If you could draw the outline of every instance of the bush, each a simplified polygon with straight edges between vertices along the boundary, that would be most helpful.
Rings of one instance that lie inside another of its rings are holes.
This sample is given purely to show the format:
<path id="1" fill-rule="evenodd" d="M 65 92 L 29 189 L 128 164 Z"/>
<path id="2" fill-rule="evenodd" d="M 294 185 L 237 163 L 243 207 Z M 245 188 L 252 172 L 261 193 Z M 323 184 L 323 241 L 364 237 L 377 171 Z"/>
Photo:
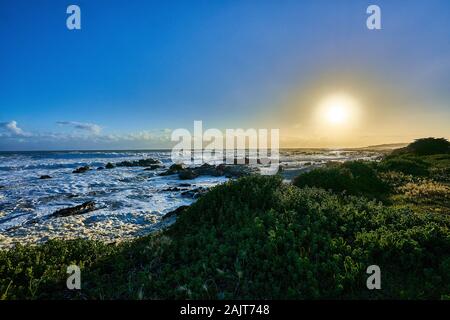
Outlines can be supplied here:
<path id="1" fill-rule="evenodd" d="M 379 168 L 383 171 L 393 171 L 400 172 L 407 175 L 422 176 L 427 176 L 429 173 L 429 164 L 423 160 L 419 158 L 412 156 L 390 156 L 381 161 Z"/>
<path id="2" fill-rule="evenodd" d="M 427 155 L 442 154 L 446 154 L 450 153 L 450 143 L 447 139 L 443 138 L 435 138 L 429 137 L 431 138 L 426 138 L 418 139 L 413 142 L 406 147 L 402 149 L 397 150 L 397 153 L 409 153 L 417 155 Z"/>
<path id="3" fill-rule="evenodd" d="M 439 298 L 450 291 L 450 245 L 449 218 L 430 215 L 415 215 L 411 210 L 390 208 L 358 197 L 341 197 L 316 188 L 301 189 L 288 185 L 283 185 L 279 179 L 271 177 L 249 177 L 217 187 L 201 199 L 182 215 L 170 232 L 172 241 L 161 261 L 165 265 L 164 272 L 158 276 L 162 281 L 150 290 L 150 294 L 173 298 L 291 299 L 342 298 Z M 383 271 L 383 291 L 371 292 L 365 286 L 367 265 L 378 264 Z"/>
<path id="4" fill-rule="evenodd" d="M 328 167 L 315 169 L 309 172 L 300 175 L 294 179 L 293 184 L 299 187 L 305 187 L 305 186 L 322 188 L 327 190 L 331 190 L 335 192 L 346 192 L 347 194 L 365 196 L 370 198 L 383 199 L 388 191 L 388 186 L 378 176 L 373 164 L 362 161 L 352 161 L 341 164 L 334 164 Z"/>
<path id="5" fill-rule="evenodd" d="M 162 233 L 115 246 L 101 245 L 92 241 L 58 242 L 52 241 L 42 246 L 32 247 L 19 247 L 0 254 L 0 294 L 8 290 L 5 298 L 60 297 L 65 287 L 65 266 L 71 262 L 83 264 L 81 293 L 70 293 L 64 297 L 81 298 L 135 298 L 264 299 L 406 298 L 437 299 L 450 295 L 450 217 L 446 215 L 416 214 L 409 210 L 392 208 L 363 198 L 351 196 L 342 197 L 320 189 L 306 187 L 302 189 L 284 183 L 277 177 L 252 176 L 217 186 L 180 215 L 173 226 Z M 380 266 L 382 273 L 382 290 L 369 291 L 366 287 L 366 268 L 373 264 Z M 31 279 L 37 284 L 31 293 L 27 288 Z"/>
<path id="6" fill-rule="evenodd" d="M 62 298 L 71 292 L 65 289 L 66 269 L 69 265 L 74 264 L 82 268 L 89 266 L 103 257 L 111 253 L 114 247 L 98 242 L 83 240 L 73 240 L 67 241 L 51 240 L 44 244 L 36 246 L 26 246 L 18 245 L 14 249 L 6 251 L 0 251 L 0 299 L 7 299 Z"/>

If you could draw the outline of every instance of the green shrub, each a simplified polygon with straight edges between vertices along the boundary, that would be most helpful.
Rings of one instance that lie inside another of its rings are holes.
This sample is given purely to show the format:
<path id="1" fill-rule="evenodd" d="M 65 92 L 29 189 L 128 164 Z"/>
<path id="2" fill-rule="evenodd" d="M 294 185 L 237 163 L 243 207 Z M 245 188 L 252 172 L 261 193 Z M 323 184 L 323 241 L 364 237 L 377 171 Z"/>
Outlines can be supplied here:
<path id="1" fill-rule="evenodd" d="M 393 171 L 400 172 L 404 174 L 418 176 L 427 176 L 429 173 L 429 169 L 430 165 L 426 162 L 420 158 L 412 156 L 390 156 L 382 160 L 379 166 L 380 170 L 385 171 Z"/>
<path id="2" fill-rule="evenodd" d="M 114 247 L 98 242 L 83 240 L 73 240 L 67 241 L 51 240 L 44 244 L 36 246 L 26 246 L 18 245 L 12 250 L 0 250 L 0 298 L 5 299 L 62 298 L 69 293 L 65 288 L 66 270 L 69 265 L 74 264 L 82 268 L 89 266 L 98 261 L 100 258 L 109 254 L 113 251 Z"/>
<path id="3" fill-rule="evenodd" d="M 450 215 L 416 214 L 412 210 L 389 207 L 362 197 L 337 195 L 318 188 L 299 188 L 282 182 L 279 177 L 250 176 L 215 187 L 178 217 L 176 223 L 164 232 L 117 245 L 104 245 L 90 241 L 52 241 L 36 247 L 19 247 L 0 253 L 0 293 L 5 298 L 82 298 L 101 299 L 122 298 L 129 299 L 150 298 L 165 299 L 178 298 L 221 299 L 337 299 L 341 298 L 378 299 L 382 298 L 439 299 L 450 295 Z M 82 291 L 74 293 L 65 289 L 65 267 L 72 262 L 82 266 Z M 373 264 L 380 266 L 382 273 L 382 290 L 367 290 L 366 285 L 366 268 Z M 366 168 L 352 164 L 343 168 L 352 172 L 365 172 Z"/>
<path id="4" fill-rule="evenodd" d="M 294 179 L 293 184 L 299 187 L 305 187 L 305 186 L 322 188 L 327 190 L 331 190 L 339 193 L 344 192 L 351 195 L 359 195 L 371 198 L 383 199 L 388 191 L 388 186 L 378 176 L 373 164 L 362 161 L 353 161 L 340 164 L 334 164 L 330 166 L 316 169 L 300 175 Z"/>
<path id="5" fill-rule="evenodd" d="M 164 271 L 160 276 L 161 282 L 153 288 L 158 291 L 157 295 L 172 298 L 256 298 L 277 299 L 356 298 L 439 298 L 450 291 L 449 266 L 443 262 L 450 258 L 450 219 L 431 215 L 415 215 L 411 210 L 390 208 L 358 197 L 339 197 L 323 190 L 312 188 L 301 189 L 288 185 L 283 185 L 279 179 L 271 177 L 249 177 L 217 187 L 191 207 L 177 222 L 169 233 L 173 240 L 161 261 L 165 266 Z M 383 291 L 370 292 L 365 285 L 367 265 L 378 264 L 383 271 Z"/>
<path id="6" fill-rule="evenodd" d="M 417 155 L 427 155 L 442 154 L 446 154 L 450 153 L 450 143 L 447 139 L 443 138 L 435 138 L 429 137 L 431 138 L 424 138 L 418 139 L 413 142 L 406 147 L 402 149 L 397 150 L 397 153 L 409 153 Z"/>

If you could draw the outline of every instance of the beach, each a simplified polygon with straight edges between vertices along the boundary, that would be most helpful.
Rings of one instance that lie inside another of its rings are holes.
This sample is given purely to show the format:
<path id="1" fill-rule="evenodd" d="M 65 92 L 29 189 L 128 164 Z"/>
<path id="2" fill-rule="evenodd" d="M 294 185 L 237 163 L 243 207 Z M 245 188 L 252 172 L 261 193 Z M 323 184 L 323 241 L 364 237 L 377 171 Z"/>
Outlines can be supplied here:
<path id="1" fill-rule="evenodd" d="M 164 175 L 172 164 L 169 150 L 140 151 L 63 151 L 35 152 L 0 152 L 0 248 L 9 248 L 18 243 L 25 244 L 35 244 L 45 242 L 51 239 L 75 239 L 79 238 L 112 242 L 117 242 L 142 236 L 170 225 L 175 219 L 161 219 L 167 214 L 182 206 L 189 206 L 202 194 L 212 187 L 234 178 L 207 172 L 192 179 L 181 179 L 176 173 Z M 330 161 L 340 162 L 361 159 L 366 160 L 377 159 L 380 155 L 380 151 L 347 151 L 316 149 L 289 149 L 280 151 L 280 172 L 287 182 L 300 173 L 321 166 Z M 89 201 L 95 201 L 95 210 L 81 214 L 59 217 L 52 216 L 56 211 L 80 205 Z M 152 167 L 138 160 L 152 159 L 158 164 Z M 85 172 L 74 173 L 78 168 L 89 167 Z M 108 163 L 112 164 L 113 168 L 106 168 Z"/>

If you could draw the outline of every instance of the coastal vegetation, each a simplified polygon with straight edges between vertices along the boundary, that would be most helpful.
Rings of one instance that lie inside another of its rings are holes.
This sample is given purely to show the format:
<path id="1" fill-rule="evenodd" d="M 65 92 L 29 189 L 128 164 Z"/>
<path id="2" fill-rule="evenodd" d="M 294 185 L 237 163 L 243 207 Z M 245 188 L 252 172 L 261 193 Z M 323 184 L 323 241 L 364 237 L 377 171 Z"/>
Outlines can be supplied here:
<path id="1" fill-rule="evenodd" d="M 174 224 L 169 228 L 132 241 L 110 244 L 87 240 L 51 240 L 41 245 L 17 245 L 14 249 L 0 251 L 0 298 L 5 299 L 450 299 L 450 143 L 444 139 L 427 138 L 418 140 L 403 149 L 394 151 L 378 162 L 360 161 L 333 163 L 301 174 L 291 183 L 283 183 L 282 177 L 252 175 L 229 181 L 213 188 L 192 205 L 180 211 Z M 368 290 L 366 286 L 366 268 L 376 264 L 381 268 L 382 290 Z M 81 290 L 66 289 L 67 267 L 73 263 L 81 268 Z"/>

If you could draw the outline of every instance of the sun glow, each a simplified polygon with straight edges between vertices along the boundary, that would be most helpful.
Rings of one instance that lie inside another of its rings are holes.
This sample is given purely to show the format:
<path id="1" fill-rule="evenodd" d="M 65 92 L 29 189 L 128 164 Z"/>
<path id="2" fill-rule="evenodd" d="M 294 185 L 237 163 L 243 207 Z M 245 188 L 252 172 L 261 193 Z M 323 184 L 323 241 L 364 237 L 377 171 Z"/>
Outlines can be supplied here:
<path id="1" fill-rule="evenodd" d="M 324 121 L 329 124 L 336 125 L 342 125 L 347 124 L 351 122 L 355 112 L 356 105 L 356 101 L 351 97 L 347 95 L 341 94 L 336 94 L 325 98 L 320 104 L 320 118 Z"/>

